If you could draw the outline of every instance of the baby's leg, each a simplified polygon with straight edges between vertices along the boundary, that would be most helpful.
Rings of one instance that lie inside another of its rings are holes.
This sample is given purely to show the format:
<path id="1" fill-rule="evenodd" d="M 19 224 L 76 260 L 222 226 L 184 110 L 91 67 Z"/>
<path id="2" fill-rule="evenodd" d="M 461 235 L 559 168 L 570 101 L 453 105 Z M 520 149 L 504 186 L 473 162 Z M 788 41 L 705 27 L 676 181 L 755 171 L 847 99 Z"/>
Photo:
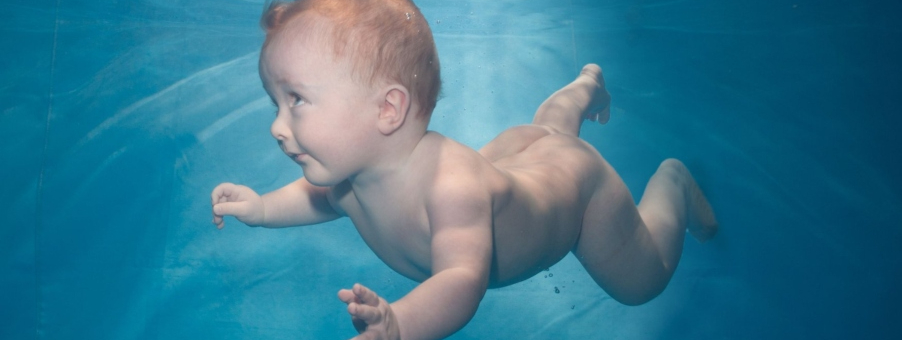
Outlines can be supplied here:
<path id="1" fill-rule="evenodd" d="M 604 185 L 595 193 L 585 214 L 580 239 L 574 252 L 596 282 L 615 299 L 629 305 L 643 304 L 656 296 L 666 287 L 680 259 L 686 229 L 700 241 L 704 242 L 716 234 L 718 226 L 710 206 L 694 179 L 684 165 L 678 160 L 670 159 L 663 162 L 649 181 L 638 207 L 634 206 L 633 199 L 623 182 L 613 169 L 607 164 L 603 175 Z"/>
<path id="2" fill-rule="evenodd" d="M 582 122 L 587 119 L 599 122 L 603 124 L 609 120 L 609 109 L 611 98 L 605 87 L 601 68 L 593 63 L 584 66 L 579 76 L 572 82 L 550 96 L 538 109 L 534 118 L 533 124 L 548 126 L 553 128 L 559 132 L 578 136 Z"/>
<path id="3" fill-rule="evenodd" d="M 540 105 L 535 114 L 533 124 L 514 127 L 503 132 L 479 151 L 482 155 L 491 161 L 495 161 L 520 152 L 537 140 L 545 136 L 555 133 L 562 133 L 578 136 L 582 121 L 587 119 L 606 123 L 609 117 L 609 107 L 611 98 L 604 86 L 604 81 L 600 67 L 594 64 L 587 64 L 582 70 L 580 75 L 572 82 L 554 93 Z"/>

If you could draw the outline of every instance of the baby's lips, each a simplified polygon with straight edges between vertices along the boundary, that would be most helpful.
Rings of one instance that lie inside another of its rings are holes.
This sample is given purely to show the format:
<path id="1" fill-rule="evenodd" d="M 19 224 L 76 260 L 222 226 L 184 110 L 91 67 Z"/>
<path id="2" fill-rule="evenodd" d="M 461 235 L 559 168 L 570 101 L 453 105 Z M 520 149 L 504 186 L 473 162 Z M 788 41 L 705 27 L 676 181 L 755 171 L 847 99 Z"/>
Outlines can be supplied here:
<path id="1" fill-rule="evenodd" d="M 291 159 L 297 163 L 302 163 L 302 162 L 301 158 L 308 154 L 304 153 L 296 153 L 286 152 L 286 155 Z"/>
<path id="2" fill-rule="evenodd" d="M 290 158 L 294 158 L 293 159 L 306 154 L 305 152 L 294 152 L 283 149 L 282 151 Z"/>

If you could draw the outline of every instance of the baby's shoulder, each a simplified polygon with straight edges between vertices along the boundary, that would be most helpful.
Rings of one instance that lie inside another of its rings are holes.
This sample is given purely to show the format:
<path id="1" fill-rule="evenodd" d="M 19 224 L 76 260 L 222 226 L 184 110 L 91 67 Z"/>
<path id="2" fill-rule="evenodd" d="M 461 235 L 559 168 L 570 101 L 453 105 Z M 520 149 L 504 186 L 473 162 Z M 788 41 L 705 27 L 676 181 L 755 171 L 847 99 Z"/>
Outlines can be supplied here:
<path id="1" fill-rule="evenodd" d="M 510 190 L 510 184 L 507 178 L 500 173 L 493 165 L 475 151 L 470 150 L 470 152 L 451 152 L 444 156 L 445 158 L 436 169 L 428 196 L 428 200 L 439 205 L 446 204 L 479 203 L 487 203 L 493 201 L 496 196 Z"/>

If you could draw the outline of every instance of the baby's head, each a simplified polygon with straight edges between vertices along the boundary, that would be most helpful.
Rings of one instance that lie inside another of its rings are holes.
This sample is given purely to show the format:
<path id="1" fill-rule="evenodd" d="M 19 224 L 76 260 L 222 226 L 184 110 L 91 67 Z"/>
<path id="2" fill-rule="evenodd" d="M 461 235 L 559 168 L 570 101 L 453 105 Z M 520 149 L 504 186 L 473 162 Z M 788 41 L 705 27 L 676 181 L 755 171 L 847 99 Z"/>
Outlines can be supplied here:
<path id="1" fill-rule="evenodd" d="M 440 88 L 440 66 L 432 34 L 427 22 L 417 7 L 409 0 L 298 0 L 293 2 L 272 2 L 264 13 L 261 23 L 267 34 L 263 49 L 273 41 L 273 37 L 287 28 L 296 30 L 291 34 L 304 35 L 333 48 L 333 56 L 346 62 L 350 66 L 352 78 L 366 86 L 374 87 L 392 83 L 403 85 L 409 92 L 419 112 L 413 112 L 416 117 L 428 120 L 436 104 Z"/>

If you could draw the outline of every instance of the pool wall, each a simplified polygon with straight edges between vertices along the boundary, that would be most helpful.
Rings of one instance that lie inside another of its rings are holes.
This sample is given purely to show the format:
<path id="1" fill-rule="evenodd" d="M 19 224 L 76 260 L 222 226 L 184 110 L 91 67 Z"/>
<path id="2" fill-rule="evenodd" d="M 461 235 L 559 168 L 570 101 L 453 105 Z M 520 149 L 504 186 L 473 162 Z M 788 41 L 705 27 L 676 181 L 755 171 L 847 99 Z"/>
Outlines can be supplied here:
<path id="1" fill-rule="evenodd" d="M 573 79 L 584 63 L 600 63 L 613 99 L 611 123 L 585 126 L 581 134 L 617 169 L 637 198 L 660 161 L 671 156 L 682 159 L 699 179 L 721 221 L 721 233 L 706 245 L 687 238 L 682 261 L 665 293 L 646 305 L 628 308 L 614 301 L 596 286 L 572 256 L 526 282 L 488 292 L 474 320 L 451 339 L 898 339 L 902 333 L 902 186 L 899 175 L 902 117 L 902 5 L 894 1 L 587 1 L 418 1 L 432 26 L 441 58 L 444 89 L 430 127 L 477 149 L 508 126 L 529 123 L 536 107 L 551 93 Z M 391 300 L 401 297 L 416 284 L 393 272 L 369 251 L 347 219 L 310 227 L 272 230 L 249 228 L 230 218 L 222 231 L 211 225 L 209 191 L 221 181 L 242 183 L 263 192 L 279 188 L 302 174 L 280 151 L 268 133 L 273 111 L 257 77 L 258 50 L 264 36 L 257 24 L 263 1 L 94 0 L 4 0 L 0 17 L 0 139 L 0 339 L 336 339 L 356 335 L 336 291 L 361 281 Z"/>

